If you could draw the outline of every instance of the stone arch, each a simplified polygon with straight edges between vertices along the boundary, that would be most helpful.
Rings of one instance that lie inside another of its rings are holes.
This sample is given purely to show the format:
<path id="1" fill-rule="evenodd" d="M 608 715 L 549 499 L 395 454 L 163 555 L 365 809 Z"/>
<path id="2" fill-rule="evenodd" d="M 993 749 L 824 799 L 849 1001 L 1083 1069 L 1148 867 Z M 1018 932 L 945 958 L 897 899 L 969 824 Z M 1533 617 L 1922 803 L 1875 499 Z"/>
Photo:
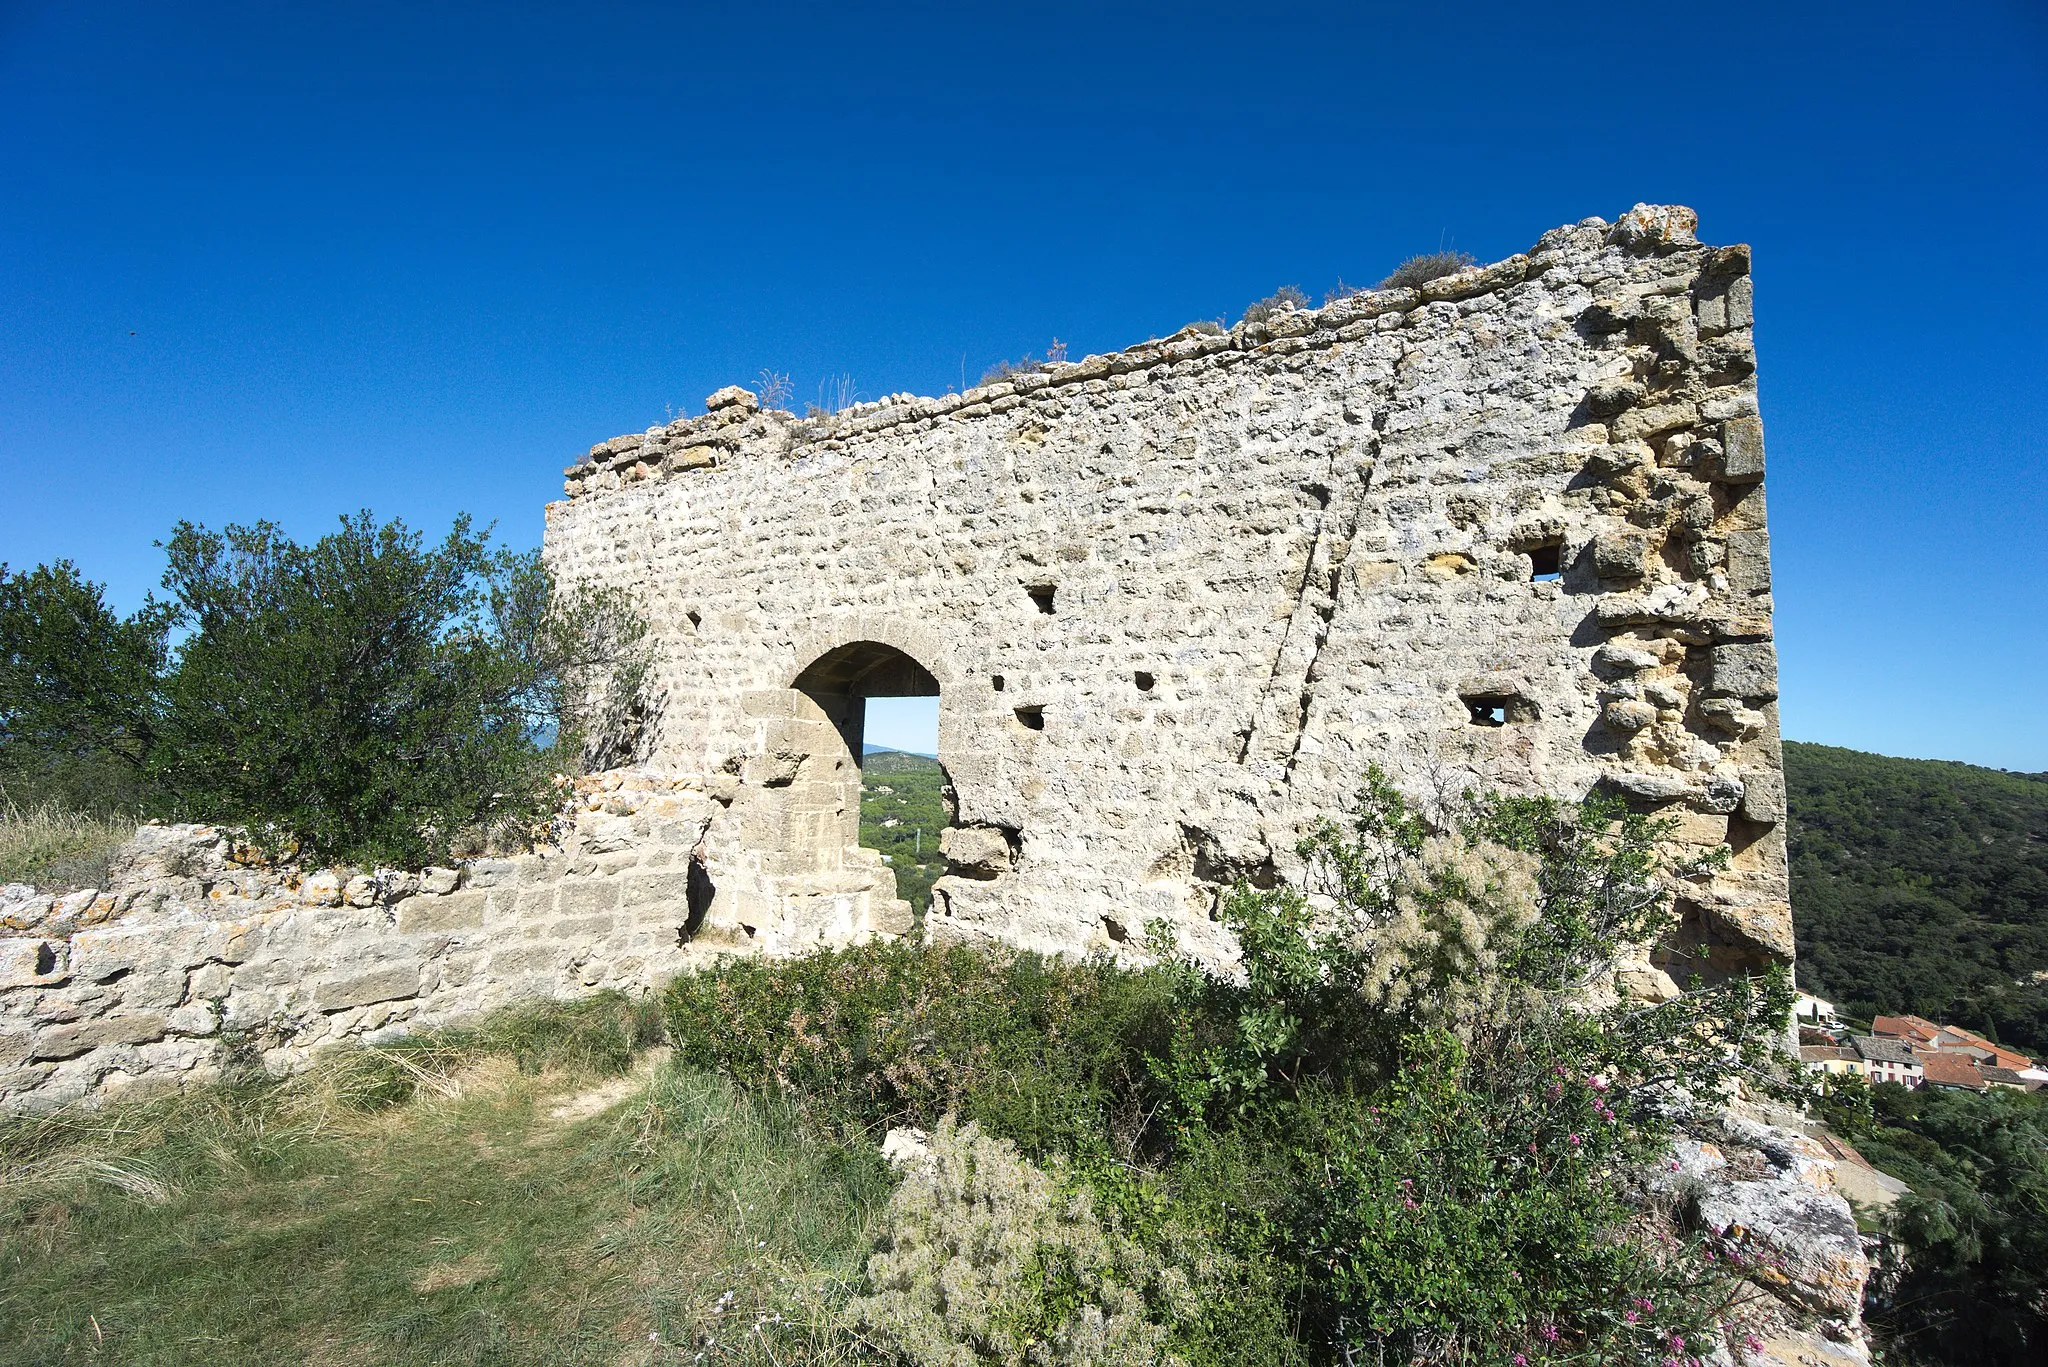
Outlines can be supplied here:
<path id="1" fill-rule="evenodd" d="M 829 655 L 859 647 L 887 647 L 911 660 L 928 674 L 940 696 L 961 677 L 942 636 L 917 623 L 881 614 L 847 614 L 825 618 L 809 626 L 791 642 L 790 661 L 783 671 L 783 687 L 796 687 L 798 679 Z"/>

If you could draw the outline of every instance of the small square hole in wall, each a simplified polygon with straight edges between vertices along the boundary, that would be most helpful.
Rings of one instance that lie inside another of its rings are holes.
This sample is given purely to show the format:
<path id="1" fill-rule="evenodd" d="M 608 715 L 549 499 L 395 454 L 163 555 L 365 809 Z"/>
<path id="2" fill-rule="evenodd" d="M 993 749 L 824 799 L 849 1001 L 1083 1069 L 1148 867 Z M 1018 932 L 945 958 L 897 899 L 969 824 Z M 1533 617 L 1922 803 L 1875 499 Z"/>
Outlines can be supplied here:
<path id="1" fill-rule="evenodd" d="M 1506 697 L 1466 697 L 1462 699 L 1468 709 L 1470 723 L 1477 726 L 1498 727 L 1506 725 L 1509 719 L 1509 709 L 1514 700 Z"/>
<path id="2" fill-rule="evenodd" d="M 700 613 L 693 609 L 688 611 L 686 615 L 690 625 L 693 630 L 701 628 L 702 619 Z"/>
<path id="3" fill-rule="evenodd" d="M 1045 727 L 1043 708 L 1038 706 L 1027 706 L 1014 709 L 1014 714 L 1018 722 L 1026 728 L 1035 731 L 1043 731 Z"/>
<path id="4" fill-rule="evenodd" d="M 992 685 L 992 691 L 999 692 L 1005 691 L 1006 685 L 1005 676 L 1000 674 L 994 674 L 991 679 Z"/>
<path id="5" fill-rule="evenodd" d="M 1028 585 L 1025 590 L 1041 614 L 1052 615 L 1055 611 L 1055 603 L 1056 585 Z"/>
<path id="6" fill-rule="evenodd" d="M 1133 677 L 1135 685 L 1140 692 L 1150 693 L 1155 685 L 1155 678 L 1152 673 L 1145 671 L 1136 671 Z"/>
<path id="7" fill-rule="evenodd" d="M 1531 581 L 1536 582 L 1553 582 L 1559 580 L 1562 574 L 1562 544 L 1553 542 L 1528 548 L 1531 565 Z"/>

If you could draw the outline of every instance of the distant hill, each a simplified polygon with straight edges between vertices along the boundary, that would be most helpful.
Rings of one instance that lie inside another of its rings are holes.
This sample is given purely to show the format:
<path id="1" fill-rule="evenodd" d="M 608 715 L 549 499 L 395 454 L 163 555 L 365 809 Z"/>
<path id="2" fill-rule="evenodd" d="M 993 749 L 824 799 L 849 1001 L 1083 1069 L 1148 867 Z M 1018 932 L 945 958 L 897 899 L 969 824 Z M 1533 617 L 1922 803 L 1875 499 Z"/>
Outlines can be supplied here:
<path id="1" fill-rule="evenodd" d="M 935 757 L 869 745 L 864 747 L 861 767 L 864 773 L 930 769 L 936 772 L 941 769 Z"/>
<path id="2" fill-rule="evenodd" d="M 2022 1049 L 2048 1053 L 2048 775 L 2017 774 L 1951 762 L 1896 759 L 1832 747 L 1787 741 L 1784 748 L 1788 794 L 1792 892 L 1801 984 L 1853 1016 L 1908 1012 L 1975 1028 Z"/>

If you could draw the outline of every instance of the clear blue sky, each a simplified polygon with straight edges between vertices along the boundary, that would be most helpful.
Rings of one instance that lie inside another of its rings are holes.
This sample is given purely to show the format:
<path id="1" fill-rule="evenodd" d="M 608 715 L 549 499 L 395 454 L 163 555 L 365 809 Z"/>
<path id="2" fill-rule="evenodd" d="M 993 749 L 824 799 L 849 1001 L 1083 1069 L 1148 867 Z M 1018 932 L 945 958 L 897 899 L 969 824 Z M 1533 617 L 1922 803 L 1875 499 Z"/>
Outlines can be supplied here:
<path id="1" fill-rule="evenodd" d="M 2048 267 L 2048 9 L 2035 0 L 1928 4 L 1224 6 L 688 7 L 0 3 L 0 557 L 18 566 L 67 555 L 131 607 L 155 584 L 173 521 L 275 520 L 306 536 L 360 506 L 436 529 L 464 508 L 530 546 L 563 464 L 594 441 L 646 426 L 768 366 L 794 374 L 799 402 L 840 371 L 867 393 L 934 391 L 1061 337 L 1078 357 L 1226 314 L 1283 283 L 1371 282 L 1406 254 L 1449 244 L 1491 260 L 1525 248 L 1547 227 L 1649 201 L 1693 204 L 1709 241 L 1754 243 L 1787 735 L 1887 752 L 2048 770 Z"/>

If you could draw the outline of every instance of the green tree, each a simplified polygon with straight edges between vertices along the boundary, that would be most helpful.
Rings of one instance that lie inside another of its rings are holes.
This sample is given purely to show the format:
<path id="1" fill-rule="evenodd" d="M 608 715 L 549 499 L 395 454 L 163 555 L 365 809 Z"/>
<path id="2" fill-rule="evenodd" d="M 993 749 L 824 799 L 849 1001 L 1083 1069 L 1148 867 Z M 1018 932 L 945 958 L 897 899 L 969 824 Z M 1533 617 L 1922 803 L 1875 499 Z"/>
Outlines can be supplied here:
<path id="1" fill-rule="evenodd" d="M 561 601 L 537 557 L 498 550 L 464 518 L 435 546 L 397 520 L 380 525 L 366 511 L 310 545 L 299 545 L 268 522 L 216 531 L 181 523 L 166 546 L 170 562 L 164 581 L 187 635 L 164 686 L 164 708 L 147 764 L 154 805 L 169 816 L 250 824 L 317 857 L 420 863 L 444 857 L 458 835 L 532 823 L 548 811 L 548 776 L 600 740 L 592 725 L 621 721 L 617 690 L 636 688 L 637 619 L 614 595 Z"/>
<path id="2" fill-rule="evenodd" d="M 124 619 L 107 606 L 103 587 L 84 580 L 70 561 L 11 574 L 0 562 L 0 782 L 13 802 L 51 801 L 73 809 L 101 812 L 133 809 L 142 795 L 142 774 L 158 735 L 159 692 L 172 609 L 154 601 Z"/>
<path id="3" fill-rule="evenodd" d="M 2048 1346 L 2048 1095 L 1996 1088 L 1984 1095 L 1929 1087 L 1870 1086 L 1845 1078 L 1832 1087 L 1822 1109 L 1830 1125 L 1850 1137 L 1868 1158 L 1912 1187 L 1886 1215 L 1887 1252 L 1875 1284 L 1869 1318 L 1887 1340 L 1888 1361 L 1939 1364 L 2018 1364 L 2039 1362 Z"/>

